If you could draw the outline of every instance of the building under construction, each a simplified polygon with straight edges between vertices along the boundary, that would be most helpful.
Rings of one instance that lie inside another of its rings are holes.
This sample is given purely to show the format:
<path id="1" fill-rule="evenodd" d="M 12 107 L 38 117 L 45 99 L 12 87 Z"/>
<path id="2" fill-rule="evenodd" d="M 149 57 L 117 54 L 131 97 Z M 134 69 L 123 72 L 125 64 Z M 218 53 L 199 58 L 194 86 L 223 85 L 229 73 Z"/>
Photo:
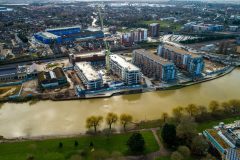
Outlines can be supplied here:
<path id="1" fill-rule="evenodd" d="M 204 68 L 204 60 L 202 56 L 200 55 L 195 54 L 190 51 L 182 46 L 179 45 L 174 43 L 168 42 L 161 45 L 160 44 L 157 51 L 158 53 L 158 55 L 165 59 L 172 61 L 177 67 L 186 71 L 192 75 L 193 77 L 200 76 L 201 76 L 202 72 Z"/>
<path id="2" fill-rule="evenodd" d="M 105 64 L 106 54 L 103 52 L 94 52 L 96 53 L 92 53 L 78 54 L 70 54 L 69 57 L 69 61 L 74 65 L 76 64 L 74 63 L 81 62 L 90 62 L 92 64 Z"/>
<path id="3" fill-rule="evenodd" d="M 132 61 L 134 65 L 138 66 L 141 70 L 143 74 L 149 77 L 154 78 L 157 80 L 163 81 L 166 82 L 172 81 L 176 79 L 176 72 L 175 65 L 172 63 L 162 58 L 143 49 L 138 49 L 140 50 L 134 50 L 133 53 L 133 59 Z"/>

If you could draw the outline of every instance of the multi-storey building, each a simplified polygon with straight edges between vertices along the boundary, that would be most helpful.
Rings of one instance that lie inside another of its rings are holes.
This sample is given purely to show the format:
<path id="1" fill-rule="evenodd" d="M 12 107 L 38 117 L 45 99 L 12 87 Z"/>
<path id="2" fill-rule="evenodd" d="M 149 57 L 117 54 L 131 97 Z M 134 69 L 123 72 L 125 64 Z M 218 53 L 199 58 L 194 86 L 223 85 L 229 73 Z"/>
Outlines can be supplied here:
<path id="1" fill-rule="evenodd" d="M 165 59 L 172 61 L 178 68 L 185 70 L 189 73 L 194 77 L 199 76 L 201 76 L 202 72 L 204 68 L 204 61 L 202 56 L 195 54 L 180 46 L 177 46 L 177 44 L 168 42 L 161 45 L 160 44 L 157 50 L 158 55 Z"/>
<path id="2" fill-rule="evenodd" d="M 133 64 L 140 68 L 143 74 L 149 77 L 152 77 L 161 81 L 163 81 L 168 82 L 176 79 L 176 71 L 175 66 L 173 63 L 166 60 L 143 49 L 138 49 L 140 50 L 134 50 L 133 53 L 133 61 L 132 59 Z"/>
<path id="3" fill-rule="evenodd" d="M 131 63 L 130 63 L 126 61 L 121 57 L 118 55 L 110 55 L 110 68 L 113 73 L 117 75 L 128 85 L 139 84 L 141 80 L 141 74 L 140 69 Z"/>
<path id="4" fill-rule="evenodd" d="M 160 24 L 158 23 L 153 23 L 149 25 L 149 36 L 152 37 L 158 37 L 159 35 L 160 28 Z"/>
<path id="5" fill-rule="evenodd" d="M 89 62 L 77 62 L 74 67 L 74 68 L 77 73 L 77 74 L 88 91 L 89 90 L 94 90 L 99 89 L 103 87 L 103 81 L 101 75 L 93 68 Z"/>
<path id="6" fill-rule="evenodd" d="M 122 43 L 126 45 L 126 44 L 131 45 L 135 42 L 139 42 L 146 41 L 147 39 L 147 29 L 141 28 L 139 28 L 135 30 L 132 30 L 129 32 L 122 34 Z"/>

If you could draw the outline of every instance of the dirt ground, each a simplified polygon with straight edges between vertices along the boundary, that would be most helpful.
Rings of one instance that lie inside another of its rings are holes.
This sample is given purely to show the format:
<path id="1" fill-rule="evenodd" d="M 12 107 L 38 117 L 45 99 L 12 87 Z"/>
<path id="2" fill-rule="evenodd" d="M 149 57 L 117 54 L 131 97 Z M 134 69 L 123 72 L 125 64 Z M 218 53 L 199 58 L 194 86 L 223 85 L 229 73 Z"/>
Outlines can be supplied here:
<path id="1" fill-rule="evenodd" d="M 7 97 L 15 94 L 20 90 L 21 86 L 20 85 L 18 86 L 14 86 L 4 87 L 0 87 L 0 98 L 6 98 Z"/>

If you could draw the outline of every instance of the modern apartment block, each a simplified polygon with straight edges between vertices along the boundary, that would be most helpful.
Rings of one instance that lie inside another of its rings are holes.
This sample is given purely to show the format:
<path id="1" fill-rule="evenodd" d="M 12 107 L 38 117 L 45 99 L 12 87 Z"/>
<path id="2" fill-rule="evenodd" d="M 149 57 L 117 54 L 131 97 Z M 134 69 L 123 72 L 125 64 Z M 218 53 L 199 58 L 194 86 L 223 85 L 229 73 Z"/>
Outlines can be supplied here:
<path id="1" fill-rule="evenodd" d="M 122 44 L 127 45 L 125 44 L 131 45 L 135 42 L 139 42 L 146 41 L 147 39 L 147 29 L 139 28 L 135 30 L 132 30 L 129 32 L 122 34 Z"/>
<path id="2" fill-rule="evenodd" d="M 153 23 L 149 25 L 149 36 L 152 37 L 158 37 L 159 35 L 160 28 L 160 24 L 156 23 Z"/>
<path id="3" fill-rule="evenodd" d="M 110 68 L 113 73 L 114 74 L 118 75 L 125 83 L 125 84 L 130 85 L 139 84 L 141 80 L 141 74 L 140 69 L 131 63 L 130 63 L 126 61 L 121 57 L 120 56 L 115 54 L 116 55 L 110 55 Z"/>
<path id="4" fill-rule="evenodd" d="M 202 56 L 195 54 L 189 51 L 181 46 L 177 46 L 177 44 L 176 44 L 168 42 L 161 45 L 160 44 L 157 50 L 158 55 L 163 58 L 171 61 L 179 68 L 185 70 L 189 73 L 194 77 L 201 76 L 202 72 L 204 68 L 204 61 Z"/>
<path id="5" fill-rule="evenodd" d="M 81 80 L 87 90 L 94 90 L 99 89 L 103 87 L 103 81 L 101 75 L 91 66 L 90 62 L 77 62 L 74 67 L 74 68 L 77 73 L 77 74 Z"/>
<path id="6" fill-rule="evenodd" d="M 173 63 L 166 60 L 143 49 L 138 49 L 140 50 L 134 50 L 133 53 L 133 61 L 132 59 L 133 64 L 140 68 L 143 74 L 149 77 L 151 77 L 161 81 L 168 82 L 176 79 L 176 71 L 175 66 Z"/>

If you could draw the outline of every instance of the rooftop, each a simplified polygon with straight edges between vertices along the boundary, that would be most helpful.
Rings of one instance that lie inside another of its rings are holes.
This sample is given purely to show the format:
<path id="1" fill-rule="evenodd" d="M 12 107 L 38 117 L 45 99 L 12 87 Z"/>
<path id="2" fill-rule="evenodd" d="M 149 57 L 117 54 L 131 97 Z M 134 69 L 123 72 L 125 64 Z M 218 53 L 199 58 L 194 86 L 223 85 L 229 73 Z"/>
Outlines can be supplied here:
<path id="1" fill-rule="evenodd" d="M 80 28 L 78 29 L 82 28 L 79 26 L 72 26 L 70 27 L 62 27 L 58 28 L 46 29 L 47 33 L 49 31 L 61 30 L 74 29 Z"/>
<path id="2" fill-rule="evenodd" d="M 93 81 L 101 79 L 101 78 L 97 71 L 92 67 L 90 63 L 86 62 L 77 62 L 76 65 L 81 71 L 85 76 L 88 81 Z"/>
<path id="3" fill-rule="evenodd" d="M 159 23 L 151 23 L 150 26 L 154 26 L 159 25 Z"/>
<path id="4" fill-rule="evenodd" d="M 134 50 L 134 52 L 136 52 L 149 58 L 149 59 L 153 59 L 151 60 L 161 63 L 163 65 L 173 65 L 173 63 L 156 55 L 152 53 L 151 53 L 148 51 L 144 49 L 137 49 L 139 50 Z"/>
<path id="5" fill-rule="evenodd" d="M 49 32 L 41 32 L 37 33 L 39 34 L 45 37 L 45 38 L 49 38 L 53 39 L 58 38 L 58 36 L 53 34 Z"/>
<path id="6" fill-rule="evenodd" d="M 167 43 L 164 43 L 164 48 L 165 48 L 171 51 L 181 54 L 185 55 L 188 54 L 186 55 L 191 55 L 193 57 L 202 57 L 192 52 L 188 51 L 189 50 L 180 45 L 173 43 L 169 42 L 165 42 Z"/>
<path id="7" fill-rule="evenodd" d="M 114 61 L 120 65 L 121 67 L 125 68 L 129 71 L 139 71 L 140 69 L 131 63 L 128 62 L 118 55 L 114 54 L 115 55 L 110 55 L 110 59 Z"/>

